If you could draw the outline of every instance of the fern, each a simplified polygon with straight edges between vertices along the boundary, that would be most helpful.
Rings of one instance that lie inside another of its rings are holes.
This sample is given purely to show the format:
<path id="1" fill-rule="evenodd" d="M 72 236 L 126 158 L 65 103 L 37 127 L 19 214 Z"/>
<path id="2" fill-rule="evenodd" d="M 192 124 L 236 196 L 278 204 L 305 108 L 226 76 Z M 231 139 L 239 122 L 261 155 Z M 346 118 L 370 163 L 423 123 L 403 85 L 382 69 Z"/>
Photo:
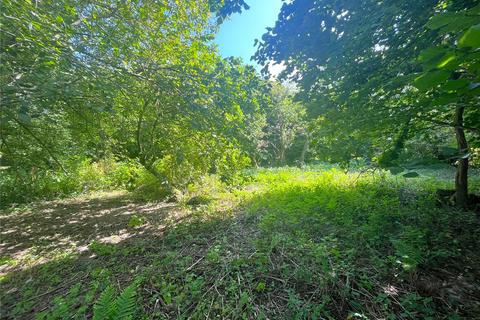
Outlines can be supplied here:
<path id="1" fill-rule="evenodd" d="M 136 297 L 136 291 L 141 281 L 137 280 L 123 290 L 119 296 L 115 298 L 115 290 L 110 285 L 104 290 L 97 301 L 94 306 L 94 311 L 93 320 L 126 320 L 133 319 L 135 311 Z"/>
<path id="2" fill-rule="evenodd" d="M 114 303 L 115 308 L 114 309 L 113 319 L 132 319 L 135 311 L 136 296 L 136 292 L 138 285 L 137 281 L 132 284 L 124 289 L 122 293 L 116 299 Z"/>
<path id="3" fill-rule="evenodd" d="M 108 286 L 102 293 L 99 298 L 96 302 L 94 306 L 94 311 L 93 320 L 105 320 L 110 319 L 111 311 L 113 302 L 114 302 L 115 291 L 113 287 L 112 286 Z"/>

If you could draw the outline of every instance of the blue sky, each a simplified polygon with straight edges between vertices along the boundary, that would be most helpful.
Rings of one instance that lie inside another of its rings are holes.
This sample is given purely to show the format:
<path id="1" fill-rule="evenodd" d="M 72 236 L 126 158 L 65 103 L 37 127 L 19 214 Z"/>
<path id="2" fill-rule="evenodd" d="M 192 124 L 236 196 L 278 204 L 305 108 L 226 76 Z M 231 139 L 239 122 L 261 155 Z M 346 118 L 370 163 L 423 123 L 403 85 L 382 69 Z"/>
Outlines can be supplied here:
<path id="1" fill-rule="evenodd" d="M 243 58 L 244 62 L 253 65 L 258 69 L 260 69 L 256 62 L 250 61 L 250 57 L 255 53 L 254 40 L 259 39 L 266 31 L 265 27 L 273 27 L 276 20 L 282 4 L 282 0 L 245 0 L 250 7 L 249 10 L 244 11 L 240 14 L 236 14 L 230 17 L 230 19 L 222 24 L 218 33 L 215 39 L 215 43 L 219 45 L 220 54 L 224 57 L 234 56 Z"/>

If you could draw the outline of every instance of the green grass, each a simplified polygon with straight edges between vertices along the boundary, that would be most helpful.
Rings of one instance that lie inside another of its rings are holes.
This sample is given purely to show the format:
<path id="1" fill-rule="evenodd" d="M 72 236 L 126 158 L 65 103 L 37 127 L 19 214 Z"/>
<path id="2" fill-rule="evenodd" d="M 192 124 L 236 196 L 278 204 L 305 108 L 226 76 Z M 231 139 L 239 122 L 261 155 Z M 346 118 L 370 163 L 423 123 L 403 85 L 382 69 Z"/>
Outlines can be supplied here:
<path id="1" fill-rule="evenodd" d="M 149 226 L 149 216 L 142 220 L 145 225 L 130 228 L 133 236 L 116 244 L 91 243 L 86 253 L 55 254 L 48 262 L 32 263 L 23 268 L 10 268 L 2 281 L 2 317 L 13 318 L 63 319 L 67 318 L 82 319 L 93 316 L 102 296 L 120 297 L 127 290 L 134 319 L 380 319 L 472 319 L 480 313 L 480 286 L 478 282 L 480 271 L 480 223 L 475 213 L 458 211 L 437 205 L 433 193 L 438 186 L 447 187 L 451 182 L 433 178 L 406 179 L 381 173 L 373 174 L 344 173 L 338 169 L 316 167 L 303 170 L 291 168 L 257 170 L 245 175 L 241 186 L 232 188 L 210 179 L 190 188 L 190 196 L 210 199 L 184 208 L 187 217 L 166 228 Z M 9 257 L 3 257 L 2 263 L 20 266 Z M 473 186 L 478 186 L 479 178 L 473 178 Z M 186 195 L 182 203 L 189 203 Z M 110 315 L 121 311 L 110 310 Z"/>

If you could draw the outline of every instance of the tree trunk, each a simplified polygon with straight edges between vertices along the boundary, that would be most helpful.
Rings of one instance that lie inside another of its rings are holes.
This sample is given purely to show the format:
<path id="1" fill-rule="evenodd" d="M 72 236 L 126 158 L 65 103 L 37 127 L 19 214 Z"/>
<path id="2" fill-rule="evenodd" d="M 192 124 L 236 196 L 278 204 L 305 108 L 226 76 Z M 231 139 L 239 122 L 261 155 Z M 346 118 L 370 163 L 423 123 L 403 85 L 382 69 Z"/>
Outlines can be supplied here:
<path id="1" fill-rule="evenodd" d="M 281 140 L 280 144 L 279 157 L 279 162 L 280 166 L 284 166 L 285 164 L 285 155 L 286 149 L 285 145 Z"/>
<path id="2" fill-rule="evenodd" d="M 468 144 L 466 139 L 464 130 L 463 125 L 463 117 L 465 106 L 457 106 L 455 112 L 455 122 L 454 120 L 456 138 L 460 156 L 459 160 L 457 162 L 457 170 L 455 180 L 455 197 L 457 206 L 462 208 L 466 208 L 468 203 L 468 165 L 469 163 L 467 154 L 468 152 Z"/>
<path id="3" fill-rule="evenodd" d="M 308 131 L 305 135 L 305 141 L 300 157 L 299 161 L 300 167 L 304 167 L 305 163 L 305 158 L 307 151 L 308 153 L 309 145 L 309 136 Z"/>

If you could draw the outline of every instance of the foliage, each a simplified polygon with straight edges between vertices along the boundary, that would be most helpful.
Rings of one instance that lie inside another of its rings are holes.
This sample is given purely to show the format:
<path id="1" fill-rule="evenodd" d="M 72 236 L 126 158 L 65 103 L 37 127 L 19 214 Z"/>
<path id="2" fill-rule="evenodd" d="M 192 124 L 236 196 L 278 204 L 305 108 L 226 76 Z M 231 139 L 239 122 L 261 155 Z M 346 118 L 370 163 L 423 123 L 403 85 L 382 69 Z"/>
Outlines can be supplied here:
<path id="1" fill-rule="evenodd" d="M 112 155 L 118 162 L 140 164 L 155 177 L 167 194 L 198 179 L 203 175 L 215 172 L 230 180 L 236 171 L 249 164 L 248 157 L 254 157 L 264 120 L 261 109 L 268 101 L 268 85 L 256 73 L 253 67 L 243 65 L 238 59 L 221 59 L 210 42 L 219 23 L 231 14 L 249 8 L 243 0 L 215 1 L 117 2 L 109 4 L 74 0 L 70 1 L 7 1 L 2 4 L 1 26 L 2 30 L 1 65 L 2 106 L 8 104 L 1 117 L 1 164 L 22 186 L 31 183 L 26 172 L 37 171 L 44 175 L 65 176 L 65 180 L 76 180 L 76 168 L 84 161 L 100 163 Z M 95 189 L 110 182 L 93 181 L 97 173 L 91 168 L 79 173 L 83 181 L 92 180 L 85 189 Z M 16 192 L 15 197 L 21 200 L 23 192 Z M 26 192 L 25 198 L 38 197 Z M 212 14 L 216 15 L 218 22 L 213 21 Z M 63 189 L 73 190 L 77 188 L 69 186 Z"/>
<path id="2" fill-rule="evenodd" d="M 298 96 L 306 103 L 312 117 L 317 118 L 314 124 L 314 145 L 318 154 L 325 160 L 344 162 L 360 157 L 377 161 L 381 167 L 393 167 L 406 141 L 414 135 L 441 127 L 457 128 L 457 139 L 463 140 L 464 130 L 468 139 L 475 144 L 478 136 L 478 81 L 478 41 L 474 40 L 480 20 L 477 1 L 420 1 L 414 2 L 380 1 L 310 1 L 296 0 L 284 3 L 274 28 L 269 28 L 258 45 L 256 60 L 264 65 L 267 73 L 269 63 L 284 63 L 286 68 L 282 76 L 296 82 L 301 90 Z M 470 157 L 466 146 L 459 146 L 458 158 Z M 465 176 L 467 171 L 458 169 Z"/>
<path id="3" fill-rule="evenodd" d="M 0 248 L 1 318 L 76 319 L 448 319 L 473 318 L 479 314 L 479 216 L 465 205 L 457 210 L 435 194 L 438 188 L 451 188 L 452 164 L 457 166 L 455 199 L 468 200 L 468 162 L 479 165 L 479 32 L 480 7 L 477 0 L 363 1 L 348 0 L 284 1 L 276 26 L 267 30 L 254 57 L 266 67 L 275 62 L 287 66 L 280 78 L 292 81 L 281 84 L 265 80 L 252 67 L 235 58 L 222 59 L 211 41 L 220 24 L 230 15 L 249 9 L 245 0 L 89 1 L 83 0 L 3 1 L 0 18 L 1 36 L 0 195 L 2 207 L 14 205 L 0 214 L 5 242 Z M 15 204 L 67 196 L 85 192 L 126 188 L 124 196 L 19 205 Z M 471 169 L 470 190 L 480 191 L 478 171 Z M 262 165 L 298 164 L 302 167 L 258 168 Z"/>
<path id="4" fill-rule="evenodd" d="M 139 165 L 132 161 L 120 163 L 111 158 L 105 158 L 95 162 L 89 159 L 76 159 L 74 157 L 66 167 L 67 173 L 56 170 L 43 170 L 35 168 L 28 170 L 22 168 L 16 169 L 8 168 L 0 171 L 0 189 L 1 205 L 5 207 L 15 203 L 18 204 L 40 199 L 44 200 L 71 195 L 76 193 L 99 190 L 125 189 L 132 190 L 136 189 L 146 183 L 141 177 L 147 174 Z"/>
<path id="5" fill-rule="evenodd" d="M 100 242 L 94 241 L 90 244 L 89 248 L 92 252 L 100 256 L 106 256 L 114 254 L 116 252 L 116 248 L 114 246 L 107 244 L 102 243 Z"/>
<path id="6" fill-rule="evenodd" d="M 266 134 L 265 140 L 268 164 L 278 165 L 282 166 L 286 164 L 288 152 L 297 137 L 306 134 L 306 125 L 304 121 L 305 115 L 304 107 L 300 103 L 293 101 L 293 97 L 294 93 L 292 89 L 277 83 L 273 83 L 271 91 L 271 103 L 266 110 L 267 124 L 265 128 Z M 302 152 L 298 152 L 294 157 L 299 157 Z"/>
<path id="7" fill-rule="evenodd" d="M 7 294 L 2 298 L 7 316 L 23 317 L 40 305 L 49 306 L 36 317 L 82 317 L 86 315 L 119 312 L 121 306 L 135 306 L 134 318 L 189 318 L 222 317 L 234 319 L 253 318 L 299 319 L 320 318 L 332 319 L 399 318 L 470 319 L 478 313 L 476 293 L 480 288 L 473 284 L 478 267 L 478 222 L 474 212 L 466 212 L 460 215 L 449 207 L 439 206 L 431 194 L 437 186 L 447 187 L 451 184 L 442 169 L 418 169 L 422 176 L 414 181 L 391 175 L 387 172 L 347 173 L 330 165 L 316 165 L 303 170 L 296 168 L 276 168 L 245 172 L 244 186 L 231 190 L 217 179 L 211 178 L 189 188 L 192 195 L 215 198 L 206 206 L 194 207 L 185 214 L 189 218 L 172 225 L 160 237 L 155 228 L 120 244 L 93 242 L 85 256 L 58 256 L 52 261 L 21 271 L 11 271 L 1 282 L 5 289 L 22 285 L 19 291 L 2 290 Z M 145 279 L 118 296 L 113 284 L 119 281 L 122 288 L 138 277 Z M 464 280 L 458 279 L 456 270 L 464 270 Z M 87 280 L 74 283 L 67 282 L 79 276 Z M 477 178 L 472 181 L 476 189 L 480 188 L 480 182 Z M 34 274 L 34 281 L 23 282 Z M 176 210 L 171 218 L 179 217 Z M 124 298 L 131 303 L 118 302 Z"/>
<path id="8" fill-rule="evenodd" d="M 115 298 L 115 290 L 112 286 L 108 286 L 101 294 L 94 306 L 93 320 L 98 320 L 128 319 L 134 319 L 136 307 L 136 292 L 139 285 L 139 281 L 136 281 L 127 287 Z"/>

